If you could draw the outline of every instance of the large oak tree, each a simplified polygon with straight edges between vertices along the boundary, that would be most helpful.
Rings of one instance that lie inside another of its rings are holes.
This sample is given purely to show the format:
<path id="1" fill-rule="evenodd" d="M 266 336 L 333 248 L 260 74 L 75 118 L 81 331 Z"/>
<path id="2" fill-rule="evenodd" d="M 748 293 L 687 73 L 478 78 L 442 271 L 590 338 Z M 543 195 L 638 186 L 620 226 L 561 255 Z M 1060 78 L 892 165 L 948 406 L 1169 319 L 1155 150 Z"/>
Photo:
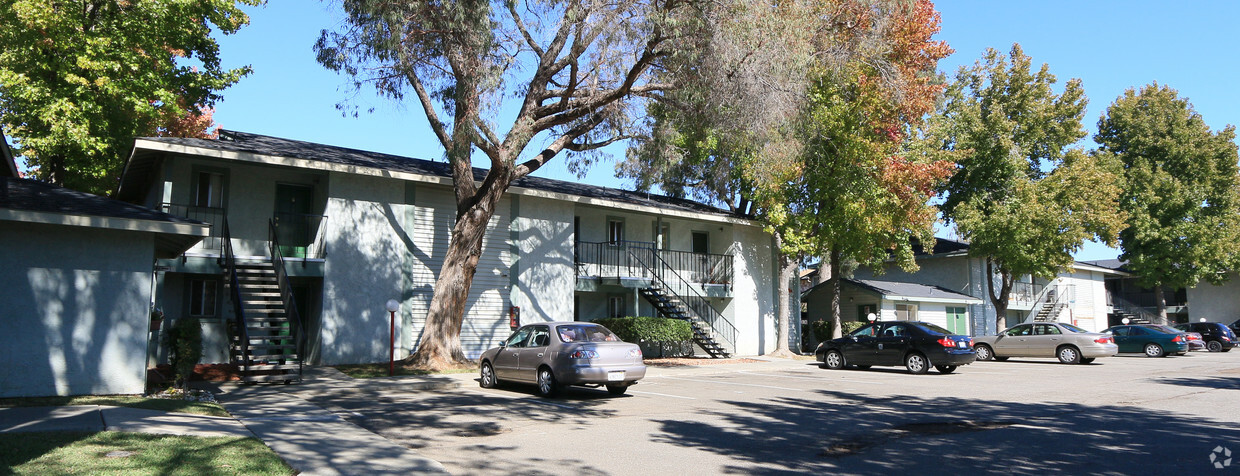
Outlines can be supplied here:
<path id="1" fill-rule="evenodd" d="M 970 255 L 985 258 L 987 267 L 987 293 L 997 312 L 996 327 L 1003 330 L 1010 294 L 1016 280 L 1025 274 L 1048 279 L 1075 263 L 1071 255 L 1090 239 L 1113 245 L 1123 224 L 1123 214 L 1116 209 L 1122 181 L 1116 164 L 1106 156 L 1090 156 L 1072 146 L 1086 135 L 1081 122 L 1087 104 L 1079 79 L 1068 80 L 1060 94 L 1054 91 L 1056 80 L 1045 63 L 1036 71 L 1018 44 L 1013 46 L 1008 57 L 990 48 L 973 67 L 962 67 L 947 92 L 947 99 L 932 122 L 931 135 L 943 149 L 956 153 L 958 168 L 944 189 L 948 194 L 942 206 L 944 216 L 955 225 L 961 236 L 970 242 Z"/>
<path id="2" fill-rule="evenodd" d="M 135 136 L 166 135 L 204 135 L 209 124 L 209 109 L 220 97 L 218 92 L 239 80 L 250 68 L 223 69 L 220 62 L 218 45 L 211 36 L 213 28 L 226 35 L 235 32 L 250 21 L 237 5 L 259 5 L 261 0 L 11 0 L 0 5 L 0 122 L 17 143 L 16 152 L 25 157 L 36 178 L 100 195 L 114 190 Z"/>
<path id="3" fill-rule="evenodd" d="M 1154 83 L 1137 90 L 1129 89 L 1110 106 L 1098 125 L 1097 141 L 1102 153 L 1113 154 L 1122 161 L 1126 185 L 1120 204 L 1128 216 L 1127 226 L 1119 235 L 1123 251 L 1120 257 L 1143 285 L 1154 289 L 1159 323 L 1167 323 L 1167 311 L 1162 287 L 1190 287 L 1204 281 L 1220 285 L 1240 264 L 1240 176 L 1234 125 L 1213 132 L 1185 97 L 1179 97 L 1176 90 Z"/>

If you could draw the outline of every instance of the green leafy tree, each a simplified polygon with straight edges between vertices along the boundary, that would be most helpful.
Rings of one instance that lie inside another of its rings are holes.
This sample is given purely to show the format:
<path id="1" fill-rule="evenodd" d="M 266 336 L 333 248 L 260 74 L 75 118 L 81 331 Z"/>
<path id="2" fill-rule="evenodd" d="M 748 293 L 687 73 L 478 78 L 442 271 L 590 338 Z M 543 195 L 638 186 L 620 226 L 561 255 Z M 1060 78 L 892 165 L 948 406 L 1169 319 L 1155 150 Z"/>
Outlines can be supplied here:
<path id="1" fill-rule="evenodd" d="M 800 11 L 795 16 L 826 21 L 805 30 L 816 32 L 808 37 L 784 38 L 785 29 L 766 39 L 770 44 L 791 45 L 762 51 L 811 51 L 809 62 L 772 60 L 785 79 L 778 83 L 797 91 L 796 100 L 779 109 L 790 114 L 770 116 L 736 102 L 708 99 L 711 93 L 692 90 L 651 110 L 654 134 L 637 142 L 619 171 L 643 188 L 656 183 L 672 194 L 687 195 L 722 205 L 765 222 L 781 253 L 779 288 L 790 282 L 798 263 L 809 257 L 831 255 L 838 265 L 845 261 L 874 263 L 895 251 L 905 265 L 912 265 L 907 237 L 931 234 L 935 213 L 926 203 L 937 181 L 947 173 L 947 164 L 901 149 L 908 138 L 907 130 L 931 110 L 942 86 L 933 73 L 938 60 L 951 52 L 945 43 L 931 40 L 940 22 L 931 2 L 872 2 L 840 1 L 815 4 L 820 10 Z M 778 312 L 780 333 L 788 336 L 788 293 L 781 292 Z M 733 25 L 746 38 L 760 37 L 765 30 Z M 836 296 L 833 315 L 838 316 L 838 274 L 834 272 Z M 723 70 L 749 72 L 742 63 Z M 740 84 L 769 84 L 764 81 L 741 79 Z M 779 339 L 779 351 L 788 349 L 786 339 Z M 761 78 L 759 73 L 742 78 Z"/>
<path id="2" fill-rule="evenodd" d="M 1129 89 L 1111 105 L 1099 123 L 1096 138 L 1103 153 L 1113 154 L 1121 160 L 1127 184 L 1119 204 L 1128 213 L 1127 228 L 1119 235 L 1123 251 L 1120 257 L 1137 277 L 1140 284 L 1154 289 L 1160 323 L 1166 323 L 1167 317 L 1163 287 L 1190 287 L 1204 280 L 1219 285 L 1240 263 L 1240 176 L 1234 126 L 1229 125 L 1221 131 L 1211 131 L 1186 98 L 1181 98 L 1175 90 L 1155 83 L 1137 90 Z"/>
<path id="3" fill-rule="evenodd" d="M 249 72 L 249 68 L 222 69 L 217 44 L 210 36 L 213 27 L 226 35 L 235 32 L 249 21 L 238 5 L 259 5 L 262 0 L 160 0 L 138 1 L 108 0 L 11 0 L 0 7 L 0 121 L 18 145 L 15 152 L 25 157 L 36 178 L 100 195 L 114 189 L 135 137 L 162 134 L 204 135 L 207 130 L 183 130 L 183 126 L 198 123 L 223 90 Z"/>
<path id="4" fill-rule="evenodd" d="M 1035 72 L 1019 45 L 1014 45 L 1008 58 L 991 48 L 972 68 L 961 68 L 930 128 L 930 138 L 957 156 L 958 168 L 943 190 L 949 192 L 942 207 L 945 216 L 970 243 L 970 254 L 987 260 L 987 295 L 997 311 L 997 328 L 1005 328 L 1009 296 L 1017 278 L 1024 275 L 1051 278 L 1074 263 L 1072 256 L 1086 241 L 1095 240 L 1114 245 L 1123 223 L 1123 214 L 1116 208 L 1122 182 L 1116 163 L 1105 156 L 1088 156 L 1071 145 L 1086 136 L 1081 121 L 1087 103 L 1079 79 L 1068 80 L 1061 94 L 1052 90 L 1057 81 L 1045 63 Z"/>

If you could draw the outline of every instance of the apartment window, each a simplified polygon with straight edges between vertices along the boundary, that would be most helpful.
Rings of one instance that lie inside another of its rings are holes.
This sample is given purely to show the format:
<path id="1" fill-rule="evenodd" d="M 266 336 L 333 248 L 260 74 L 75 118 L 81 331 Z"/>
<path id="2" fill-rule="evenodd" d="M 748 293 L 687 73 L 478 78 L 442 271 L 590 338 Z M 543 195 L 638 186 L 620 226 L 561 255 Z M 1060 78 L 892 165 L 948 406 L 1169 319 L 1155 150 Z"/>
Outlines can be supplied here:
<path id="1" fill-rule="evenodd" d="M 692 233 L 692 253 L 708 254 L 710 249 L 709 240 L 709 233 L 705 232 L 696 231 Z"/>
<path id="2" fill-rule="evenodd" d="M 624 241 L 624 221 L 621 219 L 608 219 L 608 243 L 617 244 Z"/>
<path id="3" fill-rule="evenodd" d="M 896 319 L 900 321 L 913 321 L 917 320 L 917 306 L 909 304 L 896 304 Z"/>
<path id="4" fill-rule="evenodd" d="M 189 302 L 190 306 L 188 314 L 192 317 L 209 318 L 217 317 L 218 281 L 211 279 L 195 279 L 190 281 Z"/>
<path id="5" fill-rule="evenodd" d="M 195 195 L 195 206 L 204 207 L 223 208 L 224 175 L 222 173 L 210 172 L 198 172 L 195 184 L 196 188 Z"/>
<path id="6" fill-rule="evenodd" d="M 626 317 L 626 313 L 625 298 L 622 296 L 610 296 L 608 299 L 608 317 L 615 318 Z"/>

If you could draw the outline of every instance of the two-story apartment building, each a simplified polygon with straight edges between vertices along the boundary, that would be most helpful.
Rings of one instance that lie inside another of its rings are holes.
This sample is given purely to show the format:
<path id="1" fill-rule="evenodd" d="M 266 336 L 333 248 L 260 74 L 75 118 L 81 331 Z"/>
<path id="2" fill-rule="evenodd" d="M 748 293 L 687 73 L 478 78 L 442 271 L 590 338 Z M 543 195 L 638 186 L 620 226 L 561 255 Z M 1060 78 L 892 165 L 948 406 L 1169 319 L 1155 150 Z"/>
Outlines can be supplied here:
<path id="1" fill-rule="evenodd" d="M 1020 277 L 1010 293 L 1006 321 L 1010 325 L 1030 320 L 1055 320 L 1072 323 L 1091 331 L 1098 331 L 1108 327 L 1108 314 L 1111 308 L 1105 283 L 1108 277 L 1125 274 L 1120 271 L 1077 261 L 1071 270 L 1063 270 L 1052 280 L 1033 279 L 1029 276 Z M 968 244 L 939 238 L 931 249 L 917 250 L 916 257 L 920 270 L 913 272 L 906 272 L 893 265 L 887 267 L 881 275 L 867 268 L 856 269 L 855 278 L 860 279 L 913 283 L 934 286 L 979 299 L 981 303 L 969 303 L 966 311 L 971 335 L 988 335 L 996 333 L 996 309 L 990 302 L 987 285 L 988 276 L 984 258 L 968 256 Z"/>
<path id="2" fill-rule="evenodd" d="M 262 337 L 285 336 L 285 340 L 254 351 L 278 365 L 299 346 L 310 363 L 333 364 L 383 361 L 388 357 L 389 299 L 401 303 L 396 317 L 398 358 L 415 350 L 456 214 L 449 164 L 225 130 L 218 139 L 138 138 L 118 189 L 117 198 L 212 224 L 211 236 L 181 257 L 157 263 L 157 302 L 170 317 L 200 318 L 207 336 L 207 359 L 218 362 L 239 360 L 237 342 L 259 343 Z M 654 304 L 675 296 L 706 338 L 726 354 L 758 355 L 775 349 L 775 260 L 771 237 L 751 220 L 691 201 L 528 176 L 513 185 L 491 219 L 467 305 L 460 339 L 468 357 L 474 357 L 508 335 L 513 321 L 584 320 L 627 315 L 656 315 Z"/>

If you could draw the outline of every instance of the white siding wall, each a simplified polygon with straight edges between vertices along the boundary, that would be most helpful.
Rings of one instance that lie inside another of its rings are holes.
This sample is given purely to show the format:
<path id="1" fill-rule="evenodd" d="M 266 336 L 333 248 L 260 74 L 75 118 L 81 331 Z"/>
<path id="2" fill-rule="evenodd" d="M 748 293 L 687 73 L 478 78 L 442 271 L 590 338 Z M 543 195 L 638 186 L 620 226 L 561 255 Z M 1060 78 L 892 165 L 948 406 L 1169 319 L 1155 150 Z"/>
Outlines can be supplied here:
<path id="1" fill-rule="evenodd" d="M 772 352 L 776 347 L 776 323 L 777 301 L 773 287 L 776 282 L 776 268 L 770 236 L 758 227 L 733 226 L 733 236 L 729 241 L 733 248 L 726 252 L 734 255 L 734 298 L 723 314 L 734 323 L 738 330 L 735 355 L 762 355 Z M 797 300 L 795 296 L 790 299 L 791 311 L 799 316 Z"/>
<path id="2" fill-rule="evenodd" d="M 1106 291 L 1104 281 L 1104 276 L 1101 272 L 1087 271 L 1077 271 L 1073 273 L 1063 273 L 1060 278 L 1060 284 L 1070 285 L 1074 286 L 1074 299 L 1068 308 L 1059 317 L 1060 322 L 1069 322 L 1091 331 L 1099 331 L 1107 327 Z"/>
<path id="3" fill-rule="evenodd" d="M 1216 286 L 1204 281 L 1193 287 L 1187 289 L 1187 299 L 1190 305 L 1189 315 L 1192 322 L 1197 322 L 1203 319 L 1209 322 L 1218 322 L 1229 324 L 1240 318 L 1240 275 L 1232 271 L 1227 282 Z"/>
<path id="4" fill-rule="evenodd" d="M 512 283 L 511 303 L 521 308 L 521 323 L 541 321 L 572 321 L 574 316 L 575 267 L 572 245 L 574 207 L 571 203 L 532 197 L 517 197 L 511 199 L 519 216 L 513 222 L 513 232 L 517 240 L 516 247 L 519 253 L 514 265 L 517 274 Z M 506 321 L 492 334 L 492 342 L 508 335 L 509 328 Z"/>

